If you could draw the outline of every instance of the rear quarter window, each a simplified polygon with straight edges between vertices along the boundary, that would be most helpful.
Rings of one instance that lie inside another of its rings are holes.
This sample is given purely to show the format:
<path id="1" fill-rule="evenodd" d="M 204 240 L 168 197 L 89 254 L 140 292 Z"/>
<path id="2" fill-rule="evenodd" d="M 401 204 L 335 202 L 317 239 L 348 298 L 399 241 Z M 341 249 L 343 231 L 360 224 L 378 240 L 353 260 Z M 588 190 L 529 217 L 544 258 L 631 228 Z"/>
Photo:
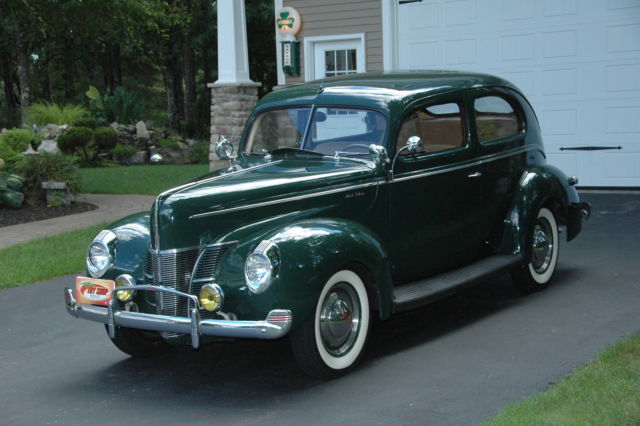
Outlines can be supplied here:
<path id="1" fill-rule="evenodd" d="M 475 99 L 474 104 L 476 127 L 479 141 L 483 143 L 519 134 L 522 128 L 522 121 L 510 102 L 503 98 L 498 96 L 486 96 Z"/>

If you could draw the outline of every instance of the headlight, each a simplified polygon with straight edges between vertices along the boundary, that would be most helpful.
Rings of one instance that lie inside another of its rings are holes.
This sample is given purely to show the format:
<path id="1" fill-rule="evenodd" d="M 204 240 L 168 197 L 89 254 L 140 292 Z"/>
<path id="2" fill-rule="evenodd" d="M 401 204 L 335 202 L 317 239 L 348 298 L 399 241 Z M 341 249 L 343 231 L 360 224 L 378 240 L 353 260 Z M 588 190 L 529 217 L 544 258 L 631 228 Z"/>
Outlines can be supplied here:
<path id="1" fill-rule="evenodd" d="M 116 289 L 124 287 L 130 287 L 136 285 L 135 281 L 132 276 L 127 274 L 124 274 L 117 277 L 115 281 L 115 285 Z M 127 302 L 132 300 L 135 296 L 135 290 L 124 290 L 116 292 L 116 298 L 122 302 Z"/>
<path id="2" fill-rule="evenodd" d="M 269 286 L 273 278 L 277 276 L 280 260 L 279 251 L 276 245 L 269 241 L 263 241 L 247 258 L 245 262 L 245 277 L 248 288 L 254 293 L 260 293 L 266 290 Z"/>
<path id="3" fill-rule="evenodd" d="M 112 231 L 104 230 L 97 235 L 89 246 L 87 253 L 86 260 L 87 268 L 91 276 L 95 278 L 101 277 L 113 264 L 115 256 L 115 251 L 117 244 L 117 237 Z"/>

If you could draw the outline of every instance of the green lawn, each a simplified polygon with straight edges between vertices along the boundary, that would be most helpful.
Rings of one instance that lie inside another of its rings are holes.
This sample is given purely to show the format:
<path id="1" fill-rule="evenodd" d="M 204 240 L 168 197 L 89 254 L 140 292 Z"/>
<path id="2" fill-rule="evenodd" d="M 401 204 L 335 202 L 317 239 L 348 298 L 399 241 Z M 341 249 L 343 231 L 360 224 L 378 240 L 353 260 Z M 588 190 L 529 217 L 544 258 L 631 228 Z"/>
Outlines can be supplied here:
<path id="1" fill-rule="evenodd" d="M 68 232 L 53 236 L 40 238 L 26 243 L 19 244 L 0 250 L 0 289 L 18 286 L 24 284 L 32 283 L 83 271 L 85 266 L 85 254 L 88 245 L 96 234 L 108 224 L 102 224 L 87 228 Z"/>
<path id="2" fill-rule="evenodd" d="M 208 172 L 208 165 L 204 164 L 196 165 L 172 165 L 126 166 L 80 169 L 81 179 L 80 193 L 127 194 L 141 194 L 156 195 L 172 187 L 179 185 Z"/>
<path id="3" fill-rule="evenodd" d="M 628 338 L 603 351 L 596 359 L 548 389 L 521 402 L 507 406 L 493 419 L 485 425 L 635 425 L 640 424 L 640 333 Z"/>

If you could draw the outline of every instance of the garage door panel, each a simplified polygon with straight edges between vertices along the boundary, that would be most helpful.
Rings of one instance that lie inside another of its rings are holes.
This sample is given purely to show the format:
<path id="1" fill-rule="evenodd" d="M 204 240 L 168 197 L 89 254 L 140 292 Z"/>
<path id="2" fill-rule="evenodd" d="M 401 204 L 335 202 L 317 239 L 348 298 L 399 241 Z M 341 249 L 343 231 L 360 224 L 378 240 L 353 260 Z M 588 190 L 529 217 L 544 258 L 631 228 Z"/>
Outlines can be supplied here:
<path id="1" fill-rule="evenodd" d="M 581 184 L 592 186 L 640 186 L 639 160 L 640 146 L 640 0 L 482 0 L 431 0 L 398 6 L 399 67 L 403 69 L 442 68 L 485 72 L 502 76 L 516 84 L 528 98 L 537 112 L 550 162 L 581 178 Z M 622 147 L 621 151 L 567 151 L 562 148 L 589 147 Z"/>

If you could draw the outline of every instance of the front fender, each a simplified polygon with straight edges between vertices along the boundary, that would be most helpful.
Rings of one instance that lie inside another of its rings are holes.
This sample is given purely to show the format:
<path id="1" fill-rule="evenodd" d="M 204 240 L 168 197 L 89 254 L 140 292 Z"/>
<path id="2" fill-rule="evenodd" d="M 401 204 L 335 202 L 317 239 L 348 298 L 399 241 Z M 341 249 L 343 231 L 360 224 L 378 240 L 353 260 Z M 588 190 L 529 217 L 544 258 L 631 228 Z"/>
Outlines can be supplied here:
<path id="1" fill-rule="evenodd" d="M 241 243 L 227 256 L 218 276 L 218 282 L 224 287 L 226 300 L 224 309 L 246 318 L 257 315 L 263 315 L 273 309 L 290 309 L 294 314 L 293 327 L 297 327 L 313 312 L 322 288 L 331 275 L 343 268 L 352 269 L 360 275 L 370 291 L 372 307 L 379 311 L 380 318 L 386 318 L 391 314 L 392 287 L 388 257 L 380 238 L 370 230 L 352 221 L 326 218 L 317 218 L 298 221 L 263 233 L 249 242 Z M 281 262 L 279 272 L 268 289 L 260 294 L 252 294 L 245 284 L 243 270 L 245 257 L 263 240 L 269 240 L 275 243 L 279 249 Z"/>
<path id="2" fill-rule="evenodd" d="M 150 233 L 149 228 L 150 214 L 147 212 L 143 212 L 128 216 L 110 225 L 106 228 L 112 231 L 116 234 L 118 241 L 114 263 L 113 267 L 106 272 L 102 278 L 107 279 L 114 279 L 121 274 L 127 273 L 135 277 L 137 281 L 142 282 L 143 278 L 143 264 L 144 260 L 150 240 Z"/>
<path id="3" fill-rule="evenodd" d="M 505 220 L 505 227 L 502 240 L 498 251 L 501 253 L 520 254 L 526 262 L 530 258 L 531 247 L 530 243 L 534 225 L 539 209 L 545 206 L 551 207 L 560 224 L 567 224 L 569 205 L 579 204 L 579 197 L 574 187 L 569 185 L 566 175 L 555 167 L 548 165 L 540 165 L 527 168 L 521 175 L 512 204 Z"/>

